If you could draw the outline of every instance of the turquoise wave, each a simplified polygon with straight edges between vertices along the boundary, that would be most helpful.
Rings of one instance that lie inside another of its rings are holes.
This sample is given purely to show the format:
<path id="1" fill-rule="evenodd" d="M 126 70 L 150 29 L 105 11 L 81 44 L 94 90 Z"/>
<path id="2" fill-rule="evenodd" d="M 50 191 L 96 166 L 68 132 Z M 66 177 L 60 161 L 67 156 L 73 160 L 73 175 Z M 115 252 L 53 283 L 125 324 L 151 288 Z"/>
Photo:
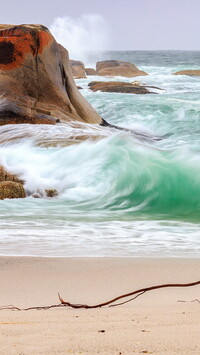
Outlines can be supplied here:
<path id="1" fill-rule="evenodd" d="M 82 216 L 89 212 L 90 216 L 105 215 L 109 218 L 129 219 L 135 216 L 151 215 L 158 216 L 172 217 L 181 216 L 198 216 L 200 208 L 200 158 L 198 154 L 185 149 L 162 150 L 153 145 L 143 144 L 135 140 L 128 134 L 120 134 L 104 139 L 94 143 L 89 141 L 77 145 L 58 148 L 41 148 L 26 142 L 16 145 L 11 145 L 4 147 L 0 147 L 0 162 L 14 173 L 17 166 L 17 172 L 26 182 L 25 186 L 29 197 L 26 204 L 30 206 L 32 214 L 35 207 L 37 214 L 40 207 L 43 215 L 48 215 L 50 210 L 53 214 Z M 58 197 L 52 200 L 42 198 L 40 202 L 31 196 L 37 191 L 43 192 L 49 188 L 55 188 L 58 192 Z M 7 204 L 11 205 L 10 200 Z"/>

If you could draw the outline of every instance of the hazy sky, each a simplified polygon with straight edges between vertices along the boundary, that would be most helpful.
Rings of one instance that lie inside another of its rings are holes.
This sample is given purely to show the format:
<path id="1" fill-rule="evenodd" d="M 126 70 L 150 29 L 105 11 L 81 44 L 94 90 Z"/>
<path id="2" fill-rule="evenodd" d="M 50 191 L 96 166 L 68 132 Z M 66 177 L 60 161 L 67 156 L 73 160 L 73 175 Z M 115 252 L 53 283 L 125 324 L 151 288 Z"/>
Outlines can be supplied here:
<path id="1" fill-rule="evenodd" d="M 48 27 L 54 22 L 57 17 L 61 18 L 66 16 L 72 20 L 76 21 L 84 15 L 96 14 L 102 17 L 104 22 L 98 22 L 98 31 L 102 31 L 109 41 L 106 46 L 112 49 L 187 49 L 200 50 L 200 42 L 199 38 L 200 34 L 200 0 L 36 0 L 32 1 L 18 0 L 12 1 L 4 1 L 1 7 L 1 23 L 9 23 L 13 24 L 28 23 L 42 23 Z"/>

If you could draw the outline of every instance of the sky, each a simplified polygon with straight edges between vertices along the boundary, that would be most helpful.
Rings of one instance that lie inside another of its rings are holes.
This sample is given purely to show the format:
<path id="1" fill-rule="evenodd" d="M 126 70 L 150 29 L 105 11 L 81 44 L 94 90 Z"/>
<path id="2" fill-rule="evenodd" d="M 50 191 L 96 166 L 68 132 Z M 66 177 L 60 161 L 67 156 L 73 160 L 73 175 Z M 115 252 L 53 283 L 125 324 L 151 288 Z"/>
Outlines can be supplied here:
<path id="1" fill-rule="evenodd" d="M 71 42 L 79 41 L 78 45 L 85 44 L 98 47 L 99 42 L 99 49 L 124 50 L 200 50 L 200 22 L 199 18 L 200 12 L 200 0 L 37 0 L 31 1 L 19 0 L 4 1 L 1 7 L 0 18 L 1 23 L 19 24 L 26 23 L 41 23 L 54 30 L 54 36 L 57 30 L 58 39 L 62 36 L 60 32 L 66 28 L 65 37 L 71 36 Z"/>

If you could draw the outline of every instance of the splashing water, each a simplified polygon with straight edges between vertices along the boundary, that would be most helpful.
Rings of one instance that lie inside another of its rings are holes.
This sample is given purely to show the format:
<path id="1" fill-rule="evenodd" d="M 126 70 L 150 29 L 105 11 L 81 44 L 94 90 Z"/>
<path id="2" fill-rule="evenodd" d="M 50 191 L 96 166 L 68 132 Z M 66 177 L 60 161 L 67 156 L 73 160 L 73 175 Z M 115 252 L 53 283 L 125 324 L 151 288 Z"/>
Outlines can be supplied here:
<path id="1" fill-rule="evenodd" d="M 35 126 L 24 125 L 0 127 L 0 163 L 11 172 L 18 174 L 24 180 L 28 198 L 20 200 L 8 200 L 0 201 L 0 238 L 1 254 L 67 256 L 199 256 L 200 246 L 200 138 L 199 122 L 200 118 L 200 107 L 199 102 L 200 86 L 198 78 L 172 76 L 169 72 L 175 72 L 175 63 L 179 69 L 178 59 L 183 60 L 184 56 L 176 53 L 176 61 L 173 62 L 173 55 L 166 53 L 166 57 L 172 62 L 172 67 L 163 65 L 163 61 L 153 65 L 150 61 L 148 70 L 146 59 L 140 67 L 151 73 L 144 81 L 150 85 L 157 85 L 164 89 L 160 95 L 140 95 L 97 93 L 89 92 L 87 85 L 89 79 L 78 80 L 77 83 L 83 87 L 82 93 L 90 102 L 103 118 L 112 123 L 139 131 L 151 136 L 168 135 L 161 141 L 142 141 L 129 132 L 112 130 L 105 127 L 87 125 L 82 123 L 52 126 L 45 125 Z M 44 193 L 45 189 L 57 189 L 58 195 L 53 198 L 46 198 Z M 196 53 L 190 53 L 194 68 L 196 61 Z M 33 198 L 34 193 L 39 191 L 42 198 Z M 124 53 L 124 61 L 131 53 Z"/>
<path id="2" fill-rule="evenodd" d="M 63 17 L 59 17 L 55 19 L 53 23 L 50 27 L 50 30 L 58 42 L 68 49 L 69 53 L 71 59 L 79 60 L 83 61 L 85 65 L 90 66 L 94 66 L 97 60 L 99 60 L 100 54 L 102 50 L 106 50 L 109 46 L 109 29 L 108 25 L 106 21 L 102 16 L 95 14 L 87 14 L 77 18 L 72 18 L 67 16 Z"/>

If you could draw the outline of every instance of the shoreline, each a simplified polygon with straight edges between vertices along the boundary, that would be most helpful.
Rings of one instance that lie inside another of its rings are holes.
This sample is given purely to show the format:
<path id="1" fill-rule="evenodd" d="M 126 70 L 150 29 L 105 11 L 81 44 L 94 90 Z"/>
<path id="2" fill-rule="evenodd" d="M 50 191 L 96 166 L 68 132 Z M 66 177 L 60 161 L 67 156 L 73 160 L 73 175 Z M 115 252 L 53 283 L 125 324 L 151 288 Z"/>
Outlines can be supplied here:
<path id="1" fill-rule="evenodd" d="M 14 354 L 125 354 L 139 354 L 143 353 L 162 354 L 200 354 L 199 326 L 200 306 L 198 302 L 190 302 L 200 298 L 200 285 L 194 287 L 161 289 L 149 292 L 128 303 L 118 307 L 87 310 L 81 309 L 62 308 L 43 311 L 16 311 L 0 310 L 0 351 L 1 355 Z M 0 257 L 0 279 L 1 283 L 0 306 L 11 304 L 20 307 L 42 306 L 55 304 L 59 303 L 57 292 L 67 301 L 74 303 L 95 304 L 143 287 L 167 283 L 185 283 L 200 280 L 200 259 L 160 258 L 78 258 L 4 257 Z"/>

